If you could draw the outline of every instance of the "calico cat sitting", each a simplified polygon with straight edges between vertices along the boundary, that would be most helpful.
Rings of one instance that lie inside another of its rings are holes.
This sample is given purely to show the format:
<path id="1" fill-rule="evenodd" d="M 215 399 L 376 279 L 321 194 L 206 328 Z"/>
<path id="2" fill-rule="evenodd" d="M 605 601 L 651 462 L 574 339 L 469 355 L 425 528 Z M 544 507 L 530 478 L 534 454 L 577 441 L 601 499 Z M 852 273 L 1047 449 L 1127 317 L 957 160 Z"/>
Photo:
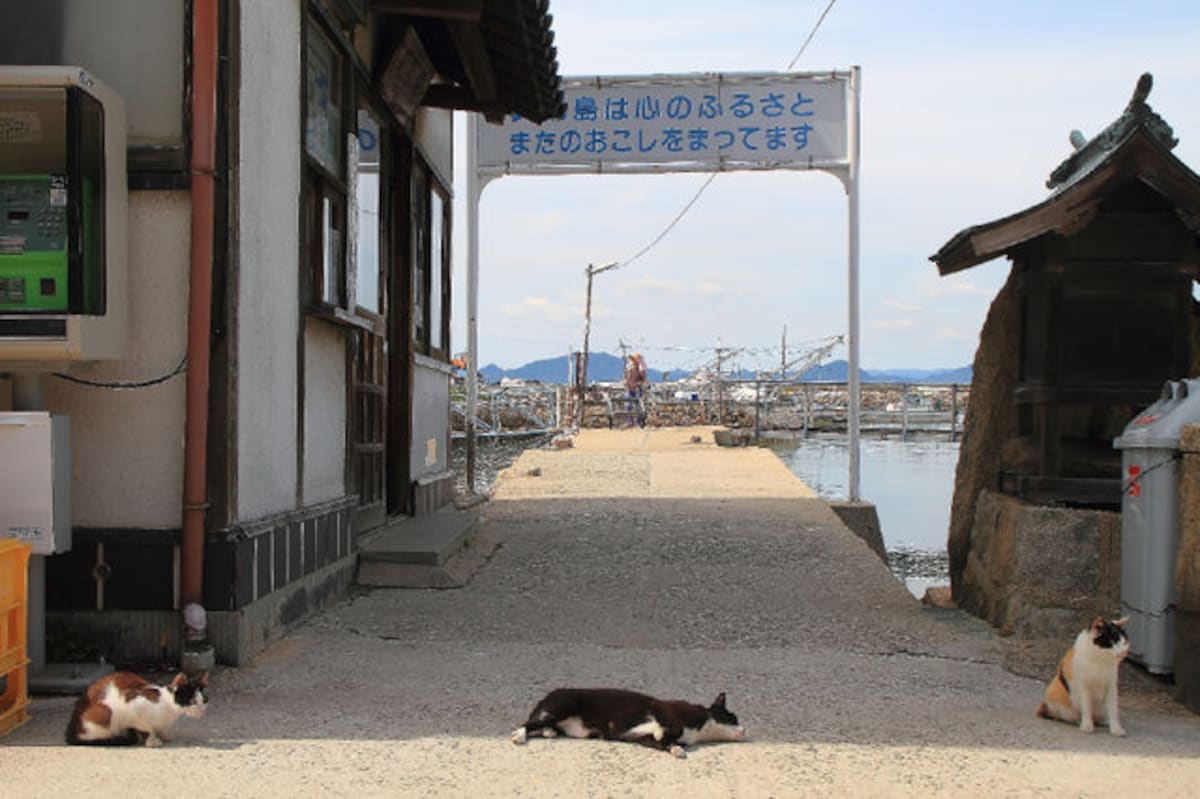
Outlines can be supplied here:
<path id="1" fill-rule="evenodd" d="M 134 745 L 144 742 L 147 747 L 162 746 L 164 734 L 180 717 L 203 718 L 208 707 L 204 690 L 207 685 L 207 671 L 193 681 L 180 672 L 169 685 L 157 686 L 130 672 L 115 672 L 94 681 L 77 701 L 66 731 L 66 741 L 70 744 L 115 745 Z"/>
<path id="2" fill-rule="evenodd" d="M 1118 704 L 1118 672 L 1120 664 L 1129 652 L 1129 640 L 1124 630 L 1128 617 L 1110 621 L 1097 617 L 1088 628 L 1080 632 L 1059 663 L 1055 677 L 1046 689 L 1044 700 L 1036 710 L 1039 717 L 1077 723 L 1083 732 L 1093 732 L 1096 723 L 1107 724 L 1112 735 L 1123 736 L 1125 731 L 1119 719 Z"/>
<path id="3" fill-rule="evenodd" d="M 744 740 L 745 731 L 734 714 L 726 710 L 724 692 L 708 707 L 677 700 L 661 700 L 636 692 L 617 689 L 585 689 L 561 688 L 552 691 L 537 703 L 526 722 L 513 732 L 510 739 L 515 744 L 524 744 L 529 736 L 553 737 L 560 735 L 575 738 L 596 738 L 633 742 L 670 752 L 674 757 L 686 757 L 685 747 L 695 743 Z"/>

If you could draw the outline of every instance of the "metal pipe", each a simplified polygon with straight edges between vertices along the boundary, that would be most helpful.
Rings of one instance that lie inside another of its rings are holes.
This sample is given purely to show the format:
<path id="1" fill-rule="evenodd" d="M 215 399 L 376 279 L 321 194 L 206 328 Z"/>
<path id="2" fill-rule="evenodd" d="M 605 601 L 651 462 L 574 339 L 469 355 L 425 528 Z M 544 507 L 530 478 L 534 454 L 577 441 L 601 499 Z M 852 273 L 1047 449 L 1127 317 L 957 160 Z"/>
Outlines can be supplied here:
<path id="1" fill-rule="evenodd" d="M 478 168 L 476 114 L 467 114 L 466 166 L 467 192 L 466 202 L 467 226 L 467 297 L 467 402 L 465 420 L 466 444 L 466 485 L 469 493 L 475 493 L 477 430 L 476 417 L 478 397 L 477 371 L 478 367 L 477 340 L 479 233 L 478 211 L 481 189 Z"/>
<path id="2" fill-rule="evenodd" d="M 856 503 L 860 498 L 860 458 L 859 439 L 860 423 L 859 328 L 859 185 L 861 69 L 855 65 L 851 70 L 848 88 L 850 101 L 848 111 L 849 164 L 847 177 L 848 219 L 848 385 L 849 398 L 848 419 L 848 500 Z"/>
<path id="3" fill-rule="evenodd" d="M 202 605 L 205 514 L 208 505 L 206 484 L 213 248 L 215 183 L 219 0 L 193 0 L 191 144 L 191 230 L 186 393 L 185 458 L 180 561 L 181 601 L 185 608 L 190 604 Z"/>

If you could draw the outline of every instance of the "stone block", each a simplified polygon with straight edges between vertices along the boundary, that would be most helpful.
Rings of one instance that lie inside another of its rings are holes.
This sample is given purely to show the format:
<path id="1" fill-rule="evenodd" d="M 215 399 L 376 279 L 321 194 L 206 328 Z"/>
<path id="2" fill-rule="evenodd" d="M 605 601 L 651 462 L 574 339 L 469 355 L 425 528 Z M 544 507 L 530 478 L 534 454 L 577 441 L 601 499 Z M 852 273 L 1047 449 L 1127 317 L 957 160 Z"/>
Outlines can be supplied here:
<path id="1" fill-rule="evenodd" d="M 1106 511 L 1037 506 L 990 490 L 979 494 L 970 547 L 958 598 L 961 607 L 995 625 L 1026 637 L 1071 637 L 1089 617 L 1114 614 L 1120 608 L 1120 514 Z"/>

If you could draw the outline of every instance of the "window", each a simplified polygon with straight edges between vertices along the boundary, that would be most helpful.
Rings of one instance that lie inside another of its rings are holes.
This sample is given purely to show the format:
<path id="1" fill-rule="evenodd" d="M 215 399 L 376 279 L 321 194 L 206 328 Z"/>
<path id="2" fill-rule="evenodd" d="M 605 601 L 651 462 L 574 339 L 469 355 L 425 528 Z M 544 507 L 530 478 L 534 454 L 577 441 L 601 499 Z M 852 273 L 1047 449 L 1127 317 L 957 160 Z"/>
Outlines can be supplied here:
<path id="1" fill-rule="evenodd" d="M 412 271 L 413 279 L 412 306 L 413 342 L 417 352 L 428 354 L 429 348 L 429 186 L 428 170 L 422 162 L 414 162 L 411 187 L 412 195 Z"/>
<path id="2" fill-rule="evenodd" d="M 305 151 L 332 176 L 339 177 L 343 175 L 344 127 L 341 114 L 343 94 L 343 80 L 342 57 L 316 25 L 310 25 L 306 42 Z"/>
<path id="3" fill-rule="evenodd" d="M 417 352 L 445 359 L 449 350 L 449 211 L 450 205 L 448 192 L 440 185 L 424 163 L 416 161 L 413 168 L 412 190 L 413 264 L 413 340 Z"/>
<path id="4" fill-rule="evenodd" d="M 358 113 L 357 146 L 357 166 L 355 171 L 356 223 L 356 255 L 354 269 L 355 303 L 359 310 L 375 314 L 381 314 L 380 294 L 381 174 L 381 124 L 369 109 L 360 109 Z"/>
<path id="5" fill-rule="evenodd" d="M 308 258 L 311 280 L 311 302 L 316 312 L 336 316 L 339 309 L 344 311 L 347 301 L 346 259 L 347 201 L 345 187 L 347 152 L 350 142 L 344 118 L 345 76 L 344 57 L 318 25 L 311 21 L 305 38 L 304 103 L 305 198 Z"/>
<path id="6" fill-rule="evenodd" d="M 440 187 L 433 185 L 430 191 L 430 268 L 429 325 L 431 349 L 443 355 L 448 351 L 448 321 L 446 312 L 448 257 L 446 213 L 449 205 Z"/>

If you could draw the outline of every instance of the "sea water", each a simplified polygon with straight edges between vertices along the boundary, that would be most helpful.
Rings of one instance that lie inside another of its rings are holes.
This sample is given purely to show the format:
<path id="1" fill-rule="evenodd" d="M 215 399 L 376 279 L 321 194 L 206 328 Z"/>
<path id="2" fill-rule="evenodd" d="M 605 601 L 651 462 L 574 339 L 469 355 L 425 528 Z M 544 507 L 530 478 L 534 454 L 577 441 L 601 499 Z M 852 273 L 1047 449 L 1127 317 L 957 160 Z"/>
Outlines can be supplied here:
<path id="1" fill-rule="evenodd" d="M 875 504 L 891 568 L 915 596 L 922 596 L 927 587 L 948 584 L 946 545 L 959 445 L 945 437 L 924 436 L 919 438 L 860 438 L 860 499 Z M 816 434 L 804 439 L 773 442 L 772 447 L 789 468 L 820 496 L 827 499 L 845 499 L 848 495 L 848 446 L 845 434 Z"/>

